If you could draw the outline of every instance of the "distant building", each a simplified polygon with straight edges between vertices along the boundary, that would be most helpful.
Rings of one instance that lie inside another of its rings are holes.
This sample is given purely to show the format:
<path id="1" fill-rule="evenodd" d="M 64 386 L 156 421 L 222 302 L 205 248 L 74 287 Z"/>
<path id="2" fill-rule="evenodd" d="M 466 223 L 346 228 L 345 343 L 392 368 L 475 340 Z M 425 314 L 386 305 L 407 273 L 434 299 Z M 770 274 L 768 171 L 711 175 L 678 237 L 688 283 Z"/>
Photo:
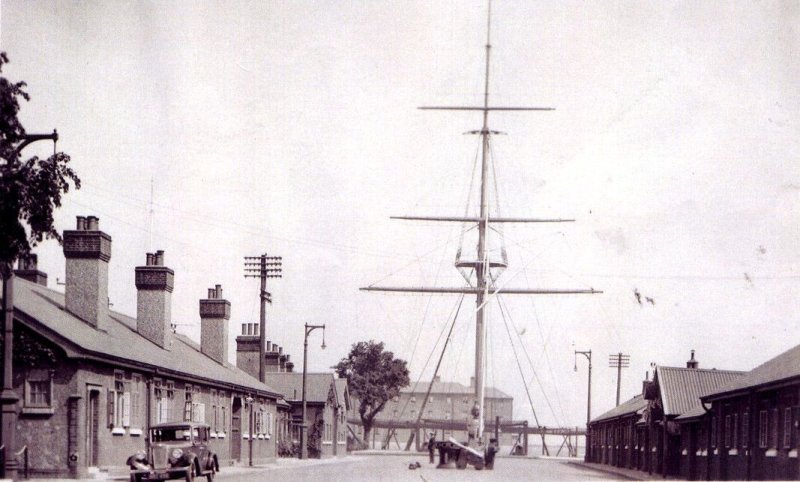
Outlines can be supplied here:
<path id="1" fill-rule="evenodd" d="M 323 458 L 347 455 L 347 440 L 348 432 L 346 414 L 351 405 L 346 380 L 334 378 L 333 373 L 307 373 L 306 378 L 306 418 L 305 423 L 308 428 L 307 437 L 309 458 Z M 266 374 L 265 382 L 280 392 L 290 407 L 289 441 L 299 444 L 302 420 L 302 373 L 271 372 Z"/>
<path id="2" fill-rule="evenodd" d="M 433 381 L 430 394 L 424 408 L 422 406 L 431 381 L 425 381 L 403 388 L 398 396 L 388 402 L 376 418 L 376 422 L 385 428 L 373 428 L 374 445 L 371 441 L 364 441 L 370 445 L 400 447 L 404 447 L 412 431 L 407 427 L 415 422 L 422 411 L 422 437 L 432 429 L 426 428 L 425 421 L 453 422 L 464 427 L 456 430 L 437 430 L 437 438 L 441 440 L 453 436 L 460 439 L 466 432 L 467 422 L 471 418 L 469 414 L 474 402 L 474 378 L 469 387 L 460 383 L 443 381 L 437 376 Z M 505 422 L 513 421 L 513 397 L 494 387 L 486 387 L 484 418 L 487 423 L 493 423 L 498 415 Z M 357 433 L 359 437 L 363 437 L 363 427 L 358 423 Z M 354 414 L 350 419 L 359 422 L 358 414 Z M 395 430 L 385 429 L 386 425 L 396 426 Z"/>
<path id="3" fill-rule="evenodd" d="M 108 310 L 108 266 L 111 256 L 111 237 L 100 230 L 96 217 L 78 217 L 77 229 L 63 232 L 66 262 L 65 294 L 46 288 L 46 277 L 32 261 L 23 261 L 14 284 L 14 387 L 20 399 L 16 431 L 17 447 L 28 446 L 31 473 L 46 477 L 85 477 L 96 471 L 124 469 L 127 456 L 146 448 L 148 427 L 157 422 L 190 420 L 208 423 L 211 427 L 211 445 L 223 465 L 248 461 L 248 444 L 252 444 L 254 461 L 263 462 L 275 458 L 275 425 L 280 393 L 227 362 L 227 338 L 230 303 L 223 298 L 221 286 L 209 289 L 207 298 L 198 300 L 202 339 L 199 345 L 173 331 L 171 323 L 171 297 L 175 273 L 163 264 L 163 251 L 146 255 L 146 264 L 135 269 L 138 315 L 134 318 Z"/>

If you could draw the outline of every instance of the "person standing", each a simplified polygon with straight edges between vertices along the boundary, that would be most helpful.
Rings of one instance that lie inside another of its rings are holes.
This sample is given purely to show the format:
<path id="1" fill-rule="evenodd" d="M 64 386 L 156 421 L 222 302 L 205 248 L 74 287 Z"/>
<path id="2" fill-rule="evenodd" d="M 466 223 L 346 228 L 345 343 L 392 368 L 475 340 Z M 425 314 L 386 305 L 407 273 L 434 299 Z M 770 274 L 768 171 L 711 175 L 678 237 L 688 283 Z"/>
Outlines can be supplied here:
<path id="1" fill-rule="evenodd" d="M 430 464 L 434 463 L 434 454 L 435 436 L 435 432 L 431 432 L 429 436 L 428 442 L 429 462 Z"/>

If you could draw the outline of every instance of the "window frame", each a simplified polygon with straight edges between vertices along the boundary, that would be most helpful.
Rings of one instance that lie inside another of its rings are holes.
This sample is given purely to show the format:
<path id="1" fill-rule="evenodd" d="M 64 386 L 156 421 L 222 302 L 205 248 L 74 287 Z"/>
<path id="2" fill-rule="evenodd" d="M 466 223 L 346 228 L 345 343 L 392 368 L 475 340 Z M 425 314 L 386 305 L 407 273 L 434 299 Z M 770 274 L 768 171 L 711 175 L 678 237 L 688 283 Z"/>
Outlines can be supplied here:
<path id="1" fill-rule="evenodd" d="M 23 391 L 24 391 L 21 410 L 21 414 L 38 414 L 45 415 L 54 413 L 55 406 L 54 401 L 53 385 L 54 371 L 49 369 L 30 369 L 25 372 Z M 34 394 L 40 393 L 46 397 L 46 402 L 38 402 L 33 399 Z M 34 391 L 34 385 L 40 385 L 46 389 L 41 392 Z"/>

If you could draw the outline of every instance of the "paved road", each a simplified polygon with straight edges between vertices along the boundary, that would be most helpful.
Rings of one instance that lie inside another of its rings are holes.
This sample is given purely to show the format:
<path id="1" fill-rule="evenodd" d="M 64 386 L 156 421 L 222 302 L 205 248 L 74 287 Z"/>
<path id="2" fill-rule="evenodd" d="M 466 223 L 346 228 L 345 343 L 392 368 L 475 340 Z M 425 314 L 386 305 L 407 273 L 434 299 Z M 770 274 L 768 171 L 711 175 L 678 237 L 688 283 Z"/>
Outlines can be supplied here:
<path id="1" fill-rule="evenodd" d="M 502 458 L 496 459 L 495 469 L 491 471 L 477 471 L 471 467 L 464 470 L 450 469 L 435 469 L 434 465 L 427 463 L 427 457 L 416 455 L 355 455 L 337 459 L 331 459 L 320 461 L 281 461 L 270 468 L 260 468 L 249 471 L 238 470 L 225 474 L 225 468 L 219 475 L 218 482 L 239 481 L 258 481 L 276 478 L 282 480 L 333 482 L 343 480 L 350 481 L 405 481 L 428 482 L 473 480 L 480 481 L 543 480 L 615 480 L 611 475 L 578 467 L 561 460 Z M 407 465 L 418 460 L 423 466 L 415 470 L 409 470 Z"/>

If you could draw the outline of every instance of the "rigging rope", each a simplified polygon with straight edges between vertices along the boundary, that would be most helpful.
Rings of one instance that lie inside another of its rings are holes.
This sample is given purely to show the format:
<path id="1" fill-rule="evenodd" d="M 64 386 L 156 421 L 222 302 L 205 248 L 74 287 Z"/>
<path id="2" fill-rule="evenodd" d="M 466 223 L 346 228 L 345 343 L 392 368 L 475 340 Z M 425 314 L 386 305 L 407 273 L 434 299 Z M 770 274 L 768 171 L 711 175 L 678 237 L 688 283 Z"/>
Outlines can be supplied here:
<path id="1" fill-rule="evenodd" d="M 558 417 L 553 407 L 541 381 L 531 361 L 524 343 L 523 344 L 520 338 L 520 344 L 530 364 L 534 377 L 557 424 L 562 424 L 558 419 Z M 506 316 L 507 314 L 512 328 L 519 338 L 516 328 L 510 317 L 504 298 L 498 297 L 501 314 L 504 321 L 505 322 L 508 330 L 508 325 Z M 517 353 L 515 348 L 513 354 L 517 357 Z M 520 374 L 524 377 L 521 367 L 520 368 Z M 528 386 L 525 382 L 526 391 Z M 517 358 L 517 362 L 519 366 L 519 359 Z M 509 338 L 511 338 L 510 331 L 509 333 Z M 529 399 L 530 401 L 530 396 L 528 393 Z M 535 413 L 534 416 L 536 418 Z"/>
<path id="2" fill-rule="evenodd" d="M 423 374 L 431 358 L 435 352 L 439 342 L 444 334 L 447 324 L 445 323 L 442 328 L 431 351 L 428 356 L 417 380 L 414 384 L 412 391 L 415 391 L 421 380 Z M 460 299 L 451 312 L 451 314 L 455 312 L 449 333 L 445 341 L 444 347 L 446 348 L 448 342 L 451 336 L 452 330 L 458 315 L 464 295 L 462 294 Z M 410 401 L 410 398 L 405 401 L 403 406 L 397 414 L 393 414 L 391 421 L 394 422 L 403 415 Z M 439 366 L 437 363 L 437 371 Z M 440 364 L 441 362 L 441 356 L 440 358 Z"/>
<path id="3" fill-rule="evenodd" d="M 534 406 L 528 385 L 523 372 L 515 346 L 513 342 L 507 320 L 501 305 L 500 304 L 501 309 L 500 310 L 512 350 L 526 393 L 533 415 L 537 427 L 541 427 Z M 543 446 L 546 447 L 544 431 L 541 435 Z"/>

